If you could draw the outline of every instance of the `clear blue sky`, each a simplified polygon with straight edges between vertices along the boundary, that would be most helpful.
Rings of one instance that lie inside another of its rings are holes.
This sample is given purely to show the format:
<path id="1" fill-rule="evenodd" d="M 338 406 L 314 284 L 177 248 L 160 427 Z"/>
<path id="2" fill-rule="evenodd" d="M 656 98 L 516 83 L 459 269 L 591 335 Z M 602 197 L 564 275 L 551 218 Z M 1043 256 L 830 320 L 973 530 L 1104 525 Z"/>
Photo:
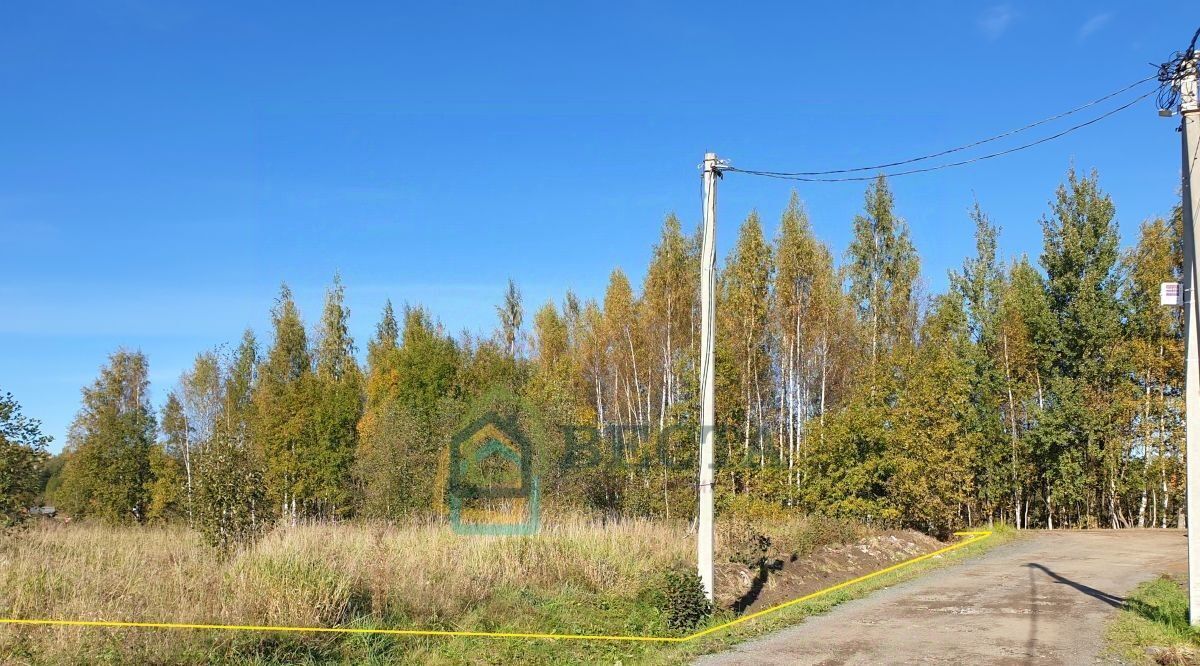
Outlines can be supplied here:
<path id="1" fill-rule="evenodd" d="M 610 270 L 620 265 L 639 283 L 664 213 L 676 210 L 690 228 L 699 216 L 698 163 L 708 149 L 744 168 L 795 170 L 857 166 L 955 145 L 1072 107 L 1133 82 L 1189 40 L 1200 14 L 1179 4 L 1098 2 L 1012 3 L 753 3 L 236 3 L 100 1 L 7 4 L 0 31 L 0 381 L 62 446 L 80 394 L 110 352 L 123 345 L 149 354 L 154 397 L 159 402 L 198 351 L 236 339 L 247 325 L 266 337 L 269 308 L 281 280 L 291 284 L 310 323 L 335 270 L 343 275 L 360 348 L 364 346 L 385 299 L 428 305 L 450 329 L 490 330 L 506 277 L 516 278 L 532 308 L 571 287 L 584 296 L 599 296 Z M 973 249 L 967 210 L 975 196 L 1002 227 L 1005 255 L 1040 252 L 1039 218 L 1069 164 L 1098 169 L 1115 202 L 1127 244 L 1143 219 L 1165 213 L 1175 203 L 1180 166 L 1176 121 L 1158 118 L 1150 100 L 1096 126 L 1012 157 L 893 182 L 900 212 L 910 223 L 931 291 Z M 740 219 L 757 206 L 772 235 L 791 184 L 730 174 L 721 186 L 718 247 L 728 249 Z M 861 184 L 798 184 L 818 234 L 841 255 L 864 189 Z"/>

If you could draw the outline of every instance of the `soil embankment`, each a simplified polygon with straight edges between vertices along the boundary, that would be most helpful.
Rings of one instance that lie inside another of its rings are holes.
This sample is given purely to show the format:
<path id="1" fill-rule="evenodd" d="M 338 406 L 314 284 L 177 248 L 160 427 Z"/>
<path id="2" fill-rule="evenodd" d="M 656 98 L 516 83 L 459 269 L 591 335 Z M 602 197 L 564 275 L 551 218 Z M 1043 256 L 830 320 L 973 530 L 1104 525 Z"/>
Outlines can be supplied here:
<path id="1" fill-rule="evenodd" d="M 944 544 L 929 536 L 910 530 L 894 530 L 866 537 L 858 543 L 824 546 L 806 555 L 768 550 L 760 562 L 753 564 L 726 562 L 717 565 L 717 589 L 726 591 L 717 595 L 717 604 L 741 613 L 753 613 L 799 597 L 941 548 Z"/>

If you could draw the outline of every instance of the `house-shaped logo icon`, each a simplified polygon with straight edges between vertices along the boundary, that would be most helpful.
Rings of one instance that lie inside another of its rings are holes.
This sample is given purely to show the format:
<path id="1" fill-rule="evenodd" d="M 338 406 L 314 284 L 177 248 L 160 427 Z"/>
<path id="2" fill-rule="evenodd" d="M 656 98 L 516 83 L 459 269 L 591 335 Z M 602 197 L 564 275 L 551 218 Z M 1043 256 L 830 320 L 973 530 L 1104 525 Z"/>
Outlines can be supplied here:
<path id="1" fill-rule="evenodd" d="M 533 468 L 533 452 L 516 423 L 490 412 L 460 430 L 451 440 L 449 474 L 447 495 L 452 529 L 461 534 L 509 535 L 531 534 L 537 531 L 539 512 L 539 487 Z M 524 504 L 524 520 L 514 522 L 510 520 L 480 522 L 464 520 L 464 513 L 470 509 L 502 507 L 509 512 Z"/>

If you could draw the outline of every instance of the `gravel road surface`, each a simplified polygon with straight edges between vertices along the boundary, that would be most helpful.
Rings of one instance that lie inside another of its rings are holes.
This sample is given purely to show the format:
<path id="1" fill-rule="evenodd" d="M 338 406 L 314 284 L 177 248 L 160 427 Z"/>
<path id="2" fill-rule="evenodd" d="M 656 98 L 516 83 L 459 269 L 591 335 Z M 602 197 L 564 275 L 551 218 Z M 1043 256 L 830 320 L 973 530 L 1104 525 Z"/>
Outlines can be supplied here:
<path id="1" fill-rule="evenodd" d="M 1127 592 L 1141 582 L 1165 573 L 1180 575 L 1186 572 L 1186 537 L 1182 531 L 1169 530 L 1076 531 L 1026 532 L 1015 542 L 838 607 L 826 615 L 808 619 L 803 624 L 742 644 L 730 652 L 704 657 L 697 664 L 913 664 L 946 663 L 999 664 L 1080 664 L 1105 663 L 1103 633 Z"/>

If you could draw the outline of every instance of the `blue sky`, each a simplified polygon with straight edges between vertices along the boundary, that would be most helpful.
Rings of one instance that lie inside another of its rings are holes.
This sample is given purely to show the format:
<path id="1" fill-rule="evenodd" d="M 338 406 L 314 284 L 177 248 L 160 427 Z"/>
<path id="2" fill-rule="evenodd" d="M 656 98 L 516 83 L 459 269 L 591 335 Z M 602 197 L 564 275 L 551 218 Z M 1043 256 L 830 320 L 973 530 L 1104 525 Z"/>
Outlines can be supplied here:
<path id="1" fill-rule="evenodd" d="M 719 3 L 194 3 L 102 0 L 87 2 L 9 4 L 0 23 L 0 381 L 62 446 L 80 394 L 110 352 L 123 345 L 149 354 L 155 398 L 160 401 L 198 351 L 236 339 L 247 325 L 266 335 L 269 307 L 281 281 L 291 284 L 310 323 L 334 271 L 342 273 L 360 347 L 364 347 L 385 299 L 428 305 L 451 330 L 489 331 L 508 276 L 518 280 L 531 309 L 571 287 L 584 296 L 600 296 L 609 271 L 620 266 L 639 282 L 664 214 L 675 210 L 690 228 L 699 214 L 697 163 L 711 149 L 741 168 L 808 170 L 878 163 L 963 143 L 1058 112 L 1136 81 L 1192 37 L 1200 12 L 1157 3 L 863 3 L 830 5 Z M 967 210 L 975 197 L 1002 227 L 1002 251 L 1009 255 L 1040 252 L 1039 219 L 1069 164 L 1096 169 L 1116 203 L 1124 240 L 1130 243 L 1141 220 L 1166 213 L 1176 200 L 1180 155 L 1174 121 L 1159 118 L 1149 100 L 1111 119 L 1039 148 L 973 166 L 894 180 L 898 209 L 911 226 L 928 287 L 936 292 L 973 247 Z M 772 235 L 793 184 L 732 174 L 720 185 L 719 250 L 728 250 L 740 219 L 757 207 Z M 819 236 L 843 253 L 863 185 L 796 183 Z"/>

